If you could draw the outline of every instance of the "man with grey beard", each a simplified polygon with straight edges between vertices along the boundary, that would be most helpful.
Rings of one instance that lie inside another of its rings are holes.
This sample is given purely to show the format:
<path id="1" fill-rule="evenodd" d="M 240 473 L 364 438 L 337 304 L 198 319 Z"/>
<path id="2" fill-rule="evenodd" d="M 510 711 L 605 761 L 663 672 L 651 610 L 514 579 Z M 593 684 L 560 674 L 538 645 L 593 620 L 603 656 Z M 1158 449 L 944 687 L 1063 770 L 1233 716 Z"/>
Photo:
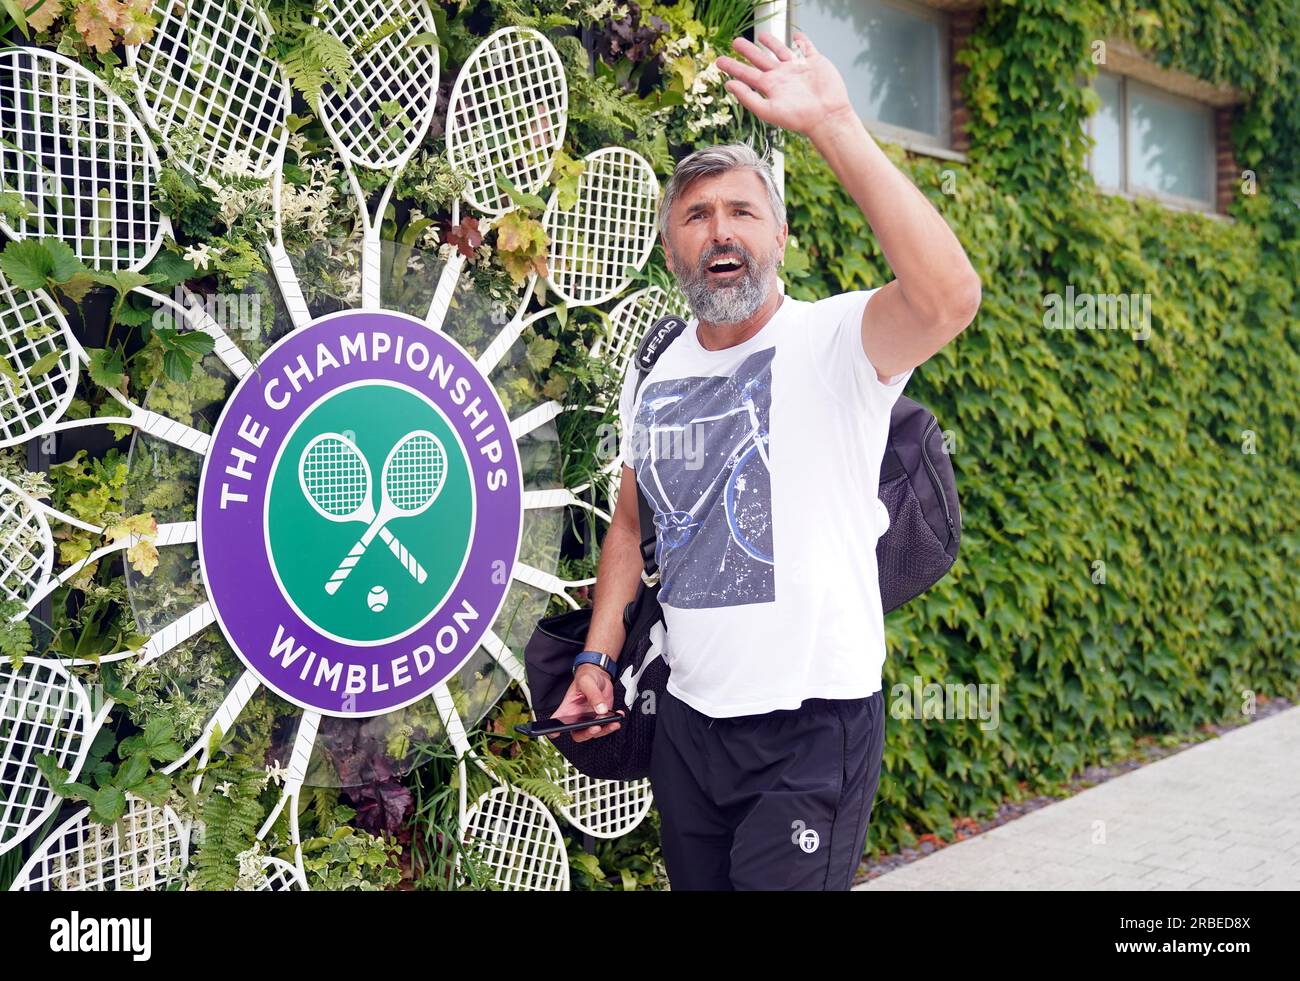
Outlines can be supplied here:
<path id="1" fill-rule="evenodd" d="M 621 395 L 623 473 L 617 506 L 603 546 L 588 641 L 557 716 L 608 712 L 614 700 L 610 665 L 626 639 L 621 612 L 634 595 L 642 569 L 636 497 L 639 485 L 653 512 L 670 675 L 658 708 L 650 777 L 662 820 L 663 852 L 672 889 L 848 889 L 861 859 L 883 751 L 885 716 L 881 676 L 886 649 L 874 544 L 889 522 L 876 493 L 892 408 L 913 370 L 960 333 L 976 315 L 980 283 L 955 236 L 921 193 L 887 159 L 854 113 L 841 74 L 797 31 L 794 51 L 771 34 L 733 43 L 750 64 L 719 57 L 728 90 L 760 119 L 809 138 L 866 217 L 896 278 L 882 286 L 801 302 L 782 294 L 777 274 L 788 233 L 783 203 L 768 164 L 743 144 L 703 148 L 680 161 L 664 192 L 658 220 L 667 261 L 695 315 L 637 388 L 636 370 L 629 370 Z M 662 448 L 687 431 L 698 438 L 695 466 Z M 599 738 L 620 727 L 616 722 L 574 733 L 576 741 Z"/>

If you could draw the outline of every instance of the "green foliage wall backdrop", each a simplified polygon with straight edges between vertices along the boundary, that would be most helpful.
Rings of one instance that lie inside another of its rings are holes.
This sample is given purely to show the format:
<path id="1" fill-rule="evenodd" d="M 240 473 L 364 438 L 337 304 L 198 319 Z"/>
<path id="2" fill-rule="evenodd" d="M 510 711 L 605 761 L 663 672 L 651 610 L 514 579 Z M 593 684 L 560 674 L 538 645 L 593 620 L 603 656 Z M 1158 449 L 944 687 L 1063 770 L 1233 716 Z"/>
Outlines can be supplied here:
<path id="1" fill-rule="evenodd" d="M 1300 306 L 1297 301 L 1297 48 L 1300 14 L 1288 3 L 1124 3 L 1117 8 L 1030 0 L 987 7 L 964 54 L 972 146 L 966 166 L 916 156 L 898 160 L 956 230 L 983 279 L 983 304 L 975 324 L 915 375 L 908 393 L 931 407 L 951 435 L 965 522 L 961 556 L 950 580 L 890 617 L 886 684 L 1000 685 L 999 726 L 959 720 L 914 720 L 910 696 L 889 724 L 884 776 L 869 840 L 874 848 L 910 841 L 923 830 L 948 833 L 956 815 L 987 815 L 1001 799 L 1047 788 L 1091 762 L 1128 751 L 1142 734 L 1187 733 L 1207 722 L 1241 716 L 1248 692 L 1295 697 L 1300 679 L 1297 639 L 1300 468 L 1294 436 L 1300 412 Z M 1168 64 L 1237 87 L 1250 101 L 1234 133 L 1237 161 L 1258 174 L 1259 194 L 1238 199 L 1231 222 L 1102 195 L 1085 172 L 1082 127 L 1095 98 L 1076 82 L 1095 73 L 1092 42 L 1128 33 Z M 791 232 L 810 255 L 809 273 L 790 290 L 801 297 L 878 285 L 892 277 L 859 213 L 806 142 L 794 140 L 787 160 Z M 1145 343 L 1120 330 L 1053 330 L 1044 326 L 1044 298 L 1071 286 L 1079 293 L 1151 295 L 1151 336 Z"/>

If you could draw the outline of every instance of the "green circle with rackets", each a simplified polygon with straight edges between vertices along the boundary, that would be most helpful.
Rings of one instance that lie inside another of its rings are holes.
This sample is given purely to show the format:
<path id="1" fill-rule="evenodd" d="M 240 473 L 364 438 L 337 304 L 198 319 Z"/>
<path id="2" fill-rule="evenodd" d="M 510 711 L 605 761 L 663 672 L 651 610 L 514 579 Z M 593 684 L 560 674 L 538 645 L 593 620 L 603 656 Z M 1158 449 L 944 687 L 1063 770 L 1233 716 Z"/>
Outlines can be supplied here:
<path id="1" fill-rule="evenodd" d="M 427 620 L 455 585 L 471 544 L 474 510 L 472 479 L 464 451 L 452 427 L 432 403 L 409 389 L 378 382 L 340 389 L 310 409 L 300 420 L 275 461 L 268 493 L 266 530 L 273 571 L 291 605 L 321 632 L 347 643 L 381 643 L 401 636 Z"/>

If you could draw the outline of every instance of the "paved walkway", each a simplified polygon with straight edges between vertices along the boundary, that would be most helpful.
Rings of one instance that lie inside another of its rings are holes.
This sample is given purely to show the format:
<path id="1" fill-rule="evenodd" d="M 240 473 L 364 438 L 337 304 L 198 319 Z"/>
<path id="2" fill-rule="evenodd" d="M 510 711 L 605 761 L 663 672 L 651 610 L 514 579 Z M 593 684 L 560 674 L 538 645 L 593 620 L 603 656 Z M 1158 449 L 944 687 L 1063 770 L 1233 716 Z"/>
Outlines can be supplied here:
<path id="1" fill-rule="evenodd" d="M 947 847 L 856 888 L 863 890 L 997 889 L 1176 890 L 1300 890 L 1300 707 L 1288 709 L 1049 805 L 978 836 Z"/>

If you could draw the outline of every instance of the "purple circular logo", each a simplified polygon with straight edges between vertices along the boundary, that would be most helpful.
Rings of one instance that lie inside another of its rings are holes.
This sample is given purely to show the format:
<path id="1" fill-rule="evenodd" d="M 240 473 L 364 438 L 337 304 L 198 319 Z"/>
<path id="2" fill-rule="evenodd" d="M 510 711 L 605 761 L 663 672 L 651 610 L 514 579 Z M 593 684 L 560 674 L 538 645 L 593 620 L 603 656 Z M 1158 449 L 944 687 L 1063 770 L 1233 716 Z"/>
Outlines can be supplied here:
<path id="1" fill-rule="evenodd" d="M 521 467 L 507 416 L 494 389 L 461 346 L 410 316 L 390 311 L 350 311 L 325 317 L 277 342 L 235 389 L 218 424 L 202 471 L 197 522 L 200 565 L 219 625 L 241 659 L 267 687 L 304 708 L 334 716 L 368 716 L 396 710 L 426 695 L 463 665 L 500 611 L 515 567 L 522 526 Z"/>

